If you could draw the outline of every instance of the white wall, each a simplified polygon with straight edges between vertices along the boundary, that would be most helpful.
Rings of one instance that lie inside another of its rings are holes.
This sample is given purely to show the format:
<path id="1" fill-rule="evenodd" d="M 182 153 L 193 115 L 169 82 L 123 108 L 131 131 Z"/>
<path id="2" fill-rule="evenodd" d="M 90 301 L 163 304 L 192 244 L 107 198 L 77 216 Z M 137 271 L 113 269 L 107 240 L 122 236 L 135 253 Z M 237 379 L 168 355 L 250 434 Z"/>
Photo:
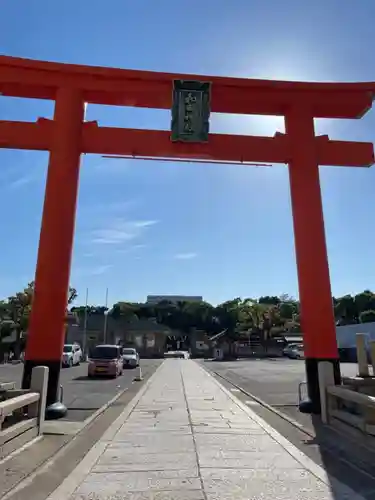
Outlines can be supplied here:
<path id="1" fill-rule="evenodd" d="M 356 348 L 356 333 L 367 333 L 370 340 L 375 340 L 375 322 L 371 323 L 363 323 L 351 325 L 340 326 L 336 327 L 337 341 L 339 348 Z"/>

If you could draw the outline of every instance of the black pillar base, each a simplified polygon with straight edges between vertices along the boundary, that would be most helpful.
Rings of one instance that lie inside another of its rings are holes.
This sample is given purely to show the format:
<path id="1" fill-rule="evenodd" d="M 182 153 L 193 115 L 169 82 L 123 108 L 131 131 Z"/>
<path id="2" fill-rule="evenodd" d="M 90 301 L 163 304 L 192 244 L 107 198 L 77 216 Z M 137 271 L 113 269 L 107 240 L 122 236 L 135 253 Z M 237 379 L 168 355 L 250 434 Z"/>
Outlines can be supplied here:
<path id="1" fill-rule="evenodd" d="M 46 420 L 54 420 L 62 418 L 67 414 L 67 407 L 61 402 L 56 402 L 46 407 L 46 409 L 45 416 Z"/>
<path id="2" fill-rule="evenodd" d="M 61 361 L 42 360 L 25 360 L 24 365 L 23 377 L 22 382 L 22 388 L 26 389 L 30 388 L 31 378 L 32 369 L 37 366 L 46 366 L 49 368 L 49 372 L 47 392 L 47 397 L 46 406 L 47 408 L 57 403 L 60 403 L 59 399 L 60 388 L 59 381 L 60 379 Z"/>
<path id="3" fill-rule="evenodd" d="M 341 384 L 341 380 L 340 363 L 339 358 L 333 358 L 329 359 L 325 358 L 306 358 L 305 360 L 306 378 L 308 395 L 308 399 L 300 402 L 299 409 L 301 413 L 317 414 L 321 414 L 320 394 L 318 372 L 318 364 L 322 361 L 327 361 L 332 363 L 333 367 L 335 384 Z"/>

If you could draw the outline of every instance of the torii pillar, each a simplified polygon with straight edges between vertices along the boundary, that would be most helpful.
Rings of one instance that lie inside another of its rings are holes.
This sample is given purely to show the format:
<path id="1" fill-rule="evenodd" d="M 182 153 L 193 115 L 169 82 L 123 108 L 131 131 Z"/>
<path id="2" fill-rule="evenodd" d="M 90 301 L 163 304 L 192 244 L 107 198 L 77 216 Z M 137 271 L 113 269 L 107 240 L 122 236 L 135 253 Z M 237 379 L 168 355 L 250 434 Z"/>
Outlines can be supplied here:
<path id="1" fill-rule="evenodd" d="M 82 147 L 82 124 L 84 117 L 84 102 L 81 94 L 77 89 L 63 88 L 57 89 L 53 125 L 52 140 L 47 177 L 35 281 L 35 288 L 30 320 L 22 387 L 29 388 L 32 368 L 41 365 L 49 366 L 49 377 L 47 395 L 47 408 L 51 407 L 51 412 L 59 412 L 60 416 L 67 410 L 61 404 L 57 410 L 55 405 L 59 399 L 59 384 L 61 364 L 61 356 L 65 339 L 65 322 L 75 224 L 75 218 L 79 179 L 80 158 Z"/>
<path id="2" fill-rule="evenodd" d="M 301 403 L 299 408 L 302 412 L 319 414 L 321 410 L 318 374 L 318 362 L 329 361 L 333 364 L 335 383 L 340 384 L 341 380 L 331 288 L 326 243 L 316 144 L 313 113 L 310 109 L 297 104 L 285 114 L 285 123 L 291 156 L 289 163 L 290 186 L 299 290 L 301 327 L 303 332 L 308 400 Z"/>

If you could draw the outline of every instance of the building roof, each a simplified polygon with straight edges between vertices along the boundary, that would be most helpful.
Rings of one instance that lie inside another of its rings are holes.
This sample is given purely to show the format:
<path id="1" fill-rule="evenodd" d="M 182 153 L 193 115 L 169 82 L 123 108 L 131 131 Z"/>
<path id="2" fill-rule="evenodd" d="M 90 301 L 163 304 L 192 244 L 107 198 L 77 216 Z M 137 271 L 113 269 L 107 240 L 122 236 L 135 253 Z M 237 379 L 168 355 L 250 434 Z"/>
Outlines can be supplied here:
<path id="1" fill-rule="evenodd" d="M 210 337 L 210 341 L 215 341 L 221 338 L 226 334 L 228 330 L 226 329 L 222 331 L 217 334 L 213 335 L 215 336 Z"/>

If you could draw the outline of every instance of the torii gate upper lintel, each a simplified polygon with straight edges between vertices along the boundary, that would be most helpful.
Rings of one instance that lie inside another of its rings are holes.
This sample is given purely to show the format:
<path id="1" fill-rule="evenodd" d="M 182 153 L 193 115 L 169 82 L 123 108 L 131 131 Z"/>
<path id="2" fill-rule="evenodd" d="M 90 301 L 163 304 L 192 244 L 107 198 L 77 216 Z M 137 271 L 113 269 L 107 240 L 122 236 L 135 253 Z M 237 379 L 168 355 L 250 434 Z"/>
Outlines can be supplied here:
<path id="1" fill-rule="evenodd" d="M 304 337 L 309 403 L 300 410 L 320 413 L 318 362 L 324 360 L 332 361 L 337 381 L 340 375 L 319 178 L 319 165 L 367 167 L 374 163 L 373 143 L 329 140 L 327 136 L 315 137 L 314 118 L 329 118 L 358 119 L 371 108 L 375 90 L 375 83 L 303 83 L 173 74 L 62 64 L 0 56 L 0 94 L 11 96 L 56 100 L 54 120 L 40 119 L 36 123 L 0 121 L 0 147 L 51 151 L 49 163 L 35 281 L 35 294 L 30 321 L 24 373 L 23 386 L 28 388 L 32 368 L 40 364 L 49 366 L 48 405 L 57 401 L 67 295 L 73 240 L 81 153 L 204 160 L 238 162 L 287 163 L 289 168 L 302 327 Z M 169 131 L 142 130 L 101 127 L 95 122 L 84 122 L 84 103 L 171 109 L 174 80 L 211 82 L 210 107 L 212 112 L 240 114 L 276 115 L 285 117 L 286 134 L 277 133 L 274 137 L 259 137 L 218 134 L 209 134 L 207 142 L 195 143 L 173 142 Z"/>

